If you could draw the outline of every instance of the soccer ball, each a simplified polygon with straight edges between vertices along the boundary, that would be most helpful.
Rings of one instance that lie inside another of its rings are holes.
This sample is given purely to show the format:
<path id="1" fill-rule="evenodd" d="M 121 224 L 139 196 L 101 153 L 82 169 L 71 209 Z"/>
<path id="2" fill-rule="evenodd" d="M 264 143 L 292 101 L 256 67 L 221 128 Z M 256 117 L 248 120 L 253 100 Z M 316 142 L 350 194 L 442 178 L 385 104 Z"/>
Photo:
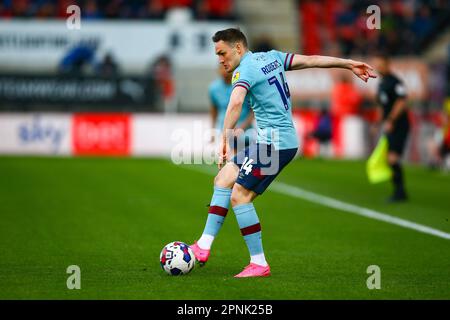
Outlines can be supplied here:
<path id="1" fill-rule="evenodd" d="M 195 258 L 194 254 L 192 250 L 188 245 L 184 243 L 179 241 L 175 241 L 168 244 L 162 249 L 160 256 L 160 261 L 162 269 L 169 275 L 182 275 L 187 274 L 194 268 L 195 264 Z"/>

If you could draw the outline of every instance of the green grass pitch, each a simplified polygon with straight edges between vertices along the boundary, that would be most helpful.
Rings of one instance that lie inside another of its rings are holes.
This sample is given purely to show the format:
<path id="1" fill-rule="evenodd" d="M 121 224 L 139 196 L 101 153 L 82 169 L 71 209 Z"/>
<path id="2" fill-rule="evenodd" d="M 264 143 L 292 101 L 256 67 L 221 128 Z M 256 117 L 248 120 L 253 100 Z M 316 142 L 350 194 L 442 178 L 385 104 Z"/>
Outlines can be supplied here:
<path id="1" fill-rule="evenodd" d="M 450 299 L 450 241 L 394 225 L 347 213 L 268 190 L 255 204 L 262 225 L 265 254 L 272 268 L 272 277 L 255 279 L 236 279 L 232 277 L 248 264 L 248 253 L 231 209 L 214 245 L 210 260 L 203 269 L 197 266 L 188 276 L 172 277 L 164 274 L 159 264 L 159 252 L 165 244 L 177 240 L 189 243 L 198 238 L 203 230 L 214 177 L 185 165 L 177 166 L 164 159 L 0 157 L 0 299 Z M 288 166 L 276 180 L 354 204 L 373 209 L 450 233 L 450 175 L 410 166 L 406 168 L 407 185 L 411 198 L 410 203 L 393 205 L 383 203 L 391 190 L 389 183 L 369 185 L 365 176 L 364 161 L 333 161 L 297 159 Z M 366 285 L 368 265 L 378 265 L 381 269 L 381 290 L 369 290 Z M 66 267 L 77 264 L 81 269 L 81 290 L 68 290 Z"/>

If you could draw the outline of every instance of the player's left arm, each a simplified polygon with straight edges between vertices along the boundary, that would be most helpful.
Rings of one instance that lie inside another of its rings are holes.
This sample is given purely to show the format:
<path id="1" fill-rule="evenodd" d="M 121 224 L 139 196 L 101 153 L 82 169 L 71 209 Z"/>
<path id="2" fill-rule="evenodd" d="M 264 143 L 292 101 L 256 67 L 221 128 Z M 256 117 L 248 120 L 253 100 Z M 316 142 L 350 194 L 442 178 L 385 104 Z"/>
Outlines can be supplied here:
<path id="1" fill-rule="evenodd" d="M 228 145 L 229 137 L 233 135 L 233 132 L 242 110 L 242 106 L 245 99 L 247 93 L 247 89 L 240 86 L 236 86 L 232 91 L 225 116 L 222 136 L 221 140 L 221 144 L 219 152 L 219 170 L 228 159 L 228 153 L 229 147 Z"/>
<path id="2" fill-rule="evenodd" d="M 245 99 L 248 90 L 240 86 L 236 86 L 232 91 L 225 115 L 223 131 L 223 139 L 225 139 L 227 134 L 229 137 L 231 134 L 230 132 L 234 129 L 237 122 L 240 116 L 242 110 L 242 106 Z"/>
<path id="3" fill-rule="evenodd" d="M 290 65 L 290 70 L 297 70 L 309 68 L 340 68 L 347 69 L 351 71 L 357 76 L 361 79 L 366 82 L 370 78 L 376 78 L 375 74 L 372 67 L 366 63 L 349 59 L 344 59 L 335 57 L 315 55 L 306 55 L 294 54 L 292 61 Z"/>

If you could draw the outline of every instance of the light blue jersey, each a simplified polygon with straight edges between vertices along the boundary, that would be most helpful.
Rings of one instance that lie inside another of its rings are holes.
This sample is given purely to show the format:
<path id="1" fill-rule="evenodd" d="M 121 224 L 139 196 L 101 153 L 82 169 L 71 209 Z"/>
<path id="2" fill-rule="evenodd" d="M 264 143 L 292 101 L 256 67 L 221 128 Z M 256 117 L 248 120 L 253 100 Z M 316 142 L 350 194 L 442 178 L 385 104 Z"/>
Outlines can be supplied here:
<path id="1" fill-rule="evenodd" d="M 215 128 L 221 131 L 223 128 L 225 116 L 232 90 L 232 85 L 226 83 L 221 77 L 212 82 L 209 87 L 209 96 L 213 107 L 217 108 L 217 116 L 215 126 Z M 238 120 L 237 125 L 238 126 L 246 120 L 250 113 L 251 109 L 249 98 L 246 98 L 243 104 L 241 114 Z M 247 128 L 245 130 L 251 127 L 251 125 Z"/>
<path id="2" fill-rule="evenodd" d="M 233 89 L 238 86 L 245 88 L 247 91 L 247 99 L 249 96 L 257 123 L 258 139 L 258 143 L 273 144 L 276 149 L 281 150 L 285 149 L 298 148 L 299 144 L 296 131 L 292 119 L 292 112 L 290 96 L 288 85 L 286 81 L 285 71 L 289 70 L 293 59 L 294 55 L 273 50 L 268 52 L 253 53 L 250 51 L 243 56 L 238 67 L 234 70 L 232 81 Z"/>

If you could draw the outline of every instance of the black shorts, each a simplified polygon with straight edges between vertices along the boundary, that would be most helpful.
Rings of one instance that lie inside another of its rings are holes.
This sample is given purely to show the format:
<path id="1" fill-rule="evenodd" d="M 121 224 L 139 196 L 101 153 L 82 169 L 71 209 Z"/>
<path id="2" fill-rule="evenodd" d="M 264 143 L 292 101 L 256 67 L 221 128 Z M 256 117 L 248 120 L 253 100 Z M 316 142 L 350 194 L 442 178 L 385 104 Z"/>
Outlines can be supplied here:
<path id="1" fill-rule="evenodd" d="M 239 174 L 236 182 L 249 190 L 251 190 L 258 194 L 262 194 L 281 171 L 295 156 L 297 152 L 298 148 L 279 150 L 275 150 L 272 145 L 255 143 L 236 154 L 236 156 L 231 160 L 240 167 Z"/>
<path id="2" fill-rule="evenodd" d="M 409 127 L 401 127 L 399 128 L 394 128 L 394 129 L 391 133 L 387 134 L 388 144 L 388 149 L 390 152 L 394 152 L 398 154 L 398 155 L 402 155 L 406 144 L 409 132 Z"/>

